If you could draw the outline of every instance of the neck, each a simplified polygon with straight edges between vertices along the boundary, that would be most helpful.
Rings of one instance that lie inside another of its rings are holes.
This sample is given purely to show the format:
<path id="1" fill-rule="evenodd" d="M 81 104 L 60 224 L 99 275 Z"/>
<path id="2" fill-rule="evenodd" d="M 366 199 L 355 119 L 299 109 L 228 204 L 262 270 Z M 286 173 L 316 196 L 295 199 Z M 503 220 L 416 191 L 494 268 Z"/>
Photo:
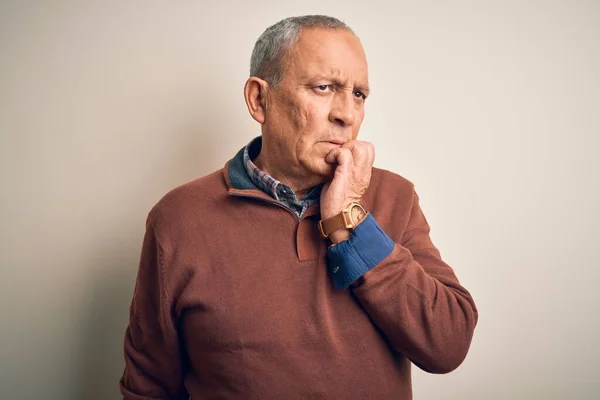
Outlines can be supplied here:
<path id="1" fill-rule="evenodd" d="M 292 189 L 298 198 L 302 197 L 313 187 L 319 184 L 319 182 L 312 182 L 312 180 L 304 178 L 298 178 L 281 168 L 276 167 L 279 163 L 275 160 L 271 160 L 268 156 L 269 152 L 264 150 L 264 146 L 257 158 L 253 162 L 258 168 L 269 175 Z"/>

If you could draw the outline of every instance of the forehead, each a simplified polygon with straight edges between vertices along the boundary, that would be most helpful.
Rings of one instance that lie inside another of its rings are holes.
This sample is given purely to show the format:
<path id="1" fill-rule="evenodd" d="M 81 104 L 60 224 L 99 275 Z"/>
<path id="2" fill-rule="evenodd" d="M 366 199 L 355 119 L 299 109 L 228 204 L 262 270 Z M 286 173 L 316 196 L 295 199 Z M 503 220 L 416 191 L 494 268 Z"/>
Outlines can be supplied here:
<path id="1" fill-rule="evenodd" d="M 364 85 L 368 84 L 368 71 L 366 57 L 361 43 L 357 36 L 347 30 L 335 29 L 312 28 L 302 30 L 298 40 L 292 49 L 288 60 L 287 73 L 297 79 L 309 79 L 316 76 L 325 76 L 353 81 Z"/>

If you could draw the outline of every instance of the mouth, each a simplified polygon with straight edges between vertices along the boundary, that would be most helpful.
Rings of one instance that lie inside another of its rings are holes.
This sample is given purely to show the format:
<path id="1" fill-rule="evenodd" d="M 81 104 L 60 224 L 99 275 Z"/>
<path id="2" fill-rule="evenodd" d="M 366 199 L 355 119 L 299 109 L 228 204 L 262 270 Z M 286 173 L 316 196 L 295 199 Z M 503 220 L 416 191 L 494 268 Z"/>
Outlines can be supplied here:
<path id="1" fill-rule="evenodd" d="M 330 140 L 324 141 L 324 143 L 339 146 L 341 146 L 346 143 L 346 141 L 340 140 L 339 140 L 333 139 L 335 140 Z"/>

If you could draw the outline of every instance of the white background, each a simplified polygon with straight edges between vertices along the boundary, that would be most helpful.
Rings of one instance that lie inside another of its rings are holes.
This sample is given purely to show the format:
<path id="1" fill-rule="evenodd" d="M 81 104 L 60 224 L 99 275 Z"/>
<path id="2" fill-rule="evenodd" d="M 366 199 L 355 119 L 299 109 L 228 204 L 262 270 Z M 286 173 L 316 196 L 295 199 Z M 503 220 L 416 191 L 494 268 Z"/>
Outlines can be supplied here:
<path id="1" fill-rule="evenodd" d="M 415 183 L 436 244 L 479 306 L 480 318 L 469 355 L 461 367 L 449 375 L 428 375 L 414 367 L 414 399 L 594 399 L 600 390 L 600 317 L 598 289 L 600 262 L 600 138 L 600 3 L 596 1 L 342 1 L 338 0 L 180 2 L 53 1 L 34 0 L 0 2 L 0 399 L 119 399 L 117 384 L 123 369 L 123 339 L 147 211 L 168 189 L 222 167 L 235 152 L 261 131 L 246 111 L 242 93 L 254 42 L 266 27 L 287 16 L 319 13 L 334 15 L 351 25 L 363 41 L 369 61 L 372 90 L 361 138 L 376 143 L 376 166 L 397 172 Z"/>

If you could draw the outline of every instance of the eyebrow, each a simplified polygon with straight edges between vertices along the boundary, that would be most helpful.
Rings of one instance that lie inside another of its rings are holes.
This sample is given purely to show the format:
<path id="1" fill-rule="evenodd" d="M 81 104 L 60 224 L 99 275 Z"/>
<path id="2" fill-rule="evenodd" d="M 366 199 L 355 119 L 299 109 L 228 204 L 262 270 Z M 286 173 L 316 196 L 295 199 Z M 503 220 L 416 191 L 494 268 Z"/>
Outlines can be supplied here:
<path id="1" fill-rule="evenodd" d="M 370 94 L 370 89 L 368 85 L 359 85 L 361 84 L 357 85 L 354 87 L 365 95 L 365 96 Z"/>
<path id="2" fill-rule="evenodd" d="M 313 80 L 324 80 L 331 81 L 335 85 L 341 87 L 347 86 L 344 81 L 340 78 L 340 74 L 335 71 L 331 71 L 330 75 L 317 75 L 308 79 Z M 354 88 L 360 91 L 367 96 L 370 92 L 370 87 L 366 84 L 355 84 Z"/>

